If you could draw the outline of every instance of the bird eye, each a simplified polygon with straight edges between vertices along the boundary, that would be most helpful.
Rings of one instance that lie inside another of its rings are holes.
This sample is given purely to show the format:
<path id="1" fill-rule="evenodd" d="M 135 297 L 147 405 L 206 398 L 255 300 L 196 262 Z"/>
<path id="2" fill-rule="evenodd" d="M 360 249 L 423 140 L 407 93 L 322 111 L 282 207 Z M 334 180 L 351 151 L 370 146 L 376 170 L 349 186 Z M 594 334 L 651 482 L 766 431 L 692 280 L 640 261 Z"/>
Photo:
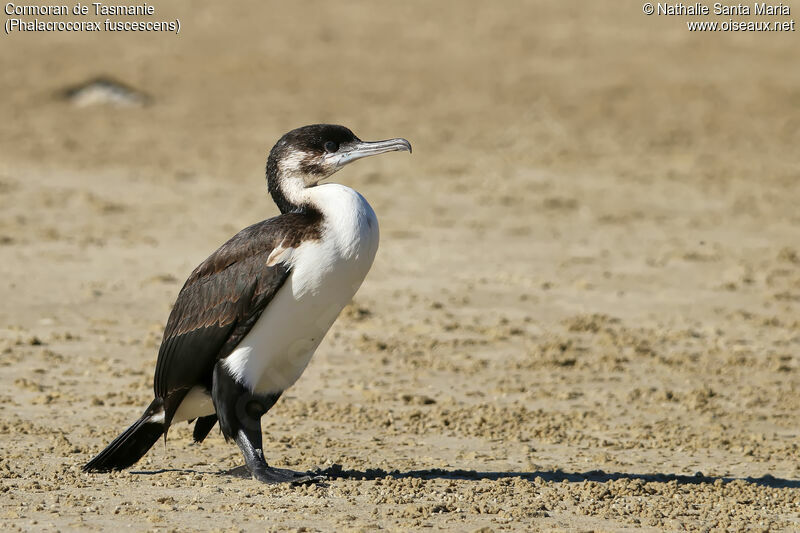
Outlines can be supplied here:
<path id="1" fill-rule="evenodd" d="M 324 148 L 327 153 L 333 153 L 337 151 L 339 147 L 339 146 L 336 142 L 330 141 L 328 141 L 324 143 Z"/>

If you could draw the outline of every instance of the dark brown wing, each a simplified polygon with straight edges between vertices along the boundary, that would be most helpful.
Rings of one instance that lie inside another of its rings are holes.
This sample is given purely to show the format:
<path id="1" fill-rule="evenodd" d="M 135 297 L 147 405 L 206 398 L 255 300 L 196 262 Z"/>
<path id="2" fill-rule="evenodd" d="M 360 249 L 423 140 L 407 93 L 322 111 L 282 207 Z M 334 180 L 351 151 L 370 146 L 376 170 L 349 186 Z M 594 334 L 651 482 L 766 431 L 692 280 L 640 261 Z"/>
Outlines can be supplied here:
<path id="1" fill-rule="evenodd" d="M 181 290 L 168 320 L 159 352 L 154 379 L 155 396 L 164 400 L 166 414 L 169 421 L 189 389 L 198 384 L 210 387 L 213 368 L 217 360 L 228 355 L 249 331 L 289 275 L 289 270 L 282 262 L 269 268 L 266 264 L 269 254 L 278 245 L 297 245 L 300 240 L 319 237 L 317 215 L 304 213 L 287 213 L 244 229 L 217 250 L 194 270 Z"/>

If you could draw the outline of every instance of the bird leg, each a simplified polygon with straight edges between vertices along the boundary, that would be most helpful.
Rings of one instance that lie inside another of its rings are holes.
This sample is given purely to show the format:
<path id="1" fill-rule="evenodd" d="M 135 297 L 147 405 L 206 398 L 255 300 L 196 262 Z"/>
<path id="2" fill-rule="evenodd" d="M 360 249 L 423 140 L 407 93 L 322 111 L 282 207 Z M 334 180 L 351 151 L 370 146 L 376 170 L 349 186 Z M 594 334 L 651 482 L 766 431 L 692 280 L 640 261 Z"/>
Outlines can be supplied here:
<path id="1" fill-rule="evenodd" d="M 320 480 L 320 477 L 308 472 L 301 472 L 271 467 L 267 463 L 263 454 L 261 423 L 261 418 L 276 402 L 282 393 L 263 395 L 255 394 L 239 383 L 229 374 L 220 361 L 215 365 L 213 380 L 212 397 L 223 434 L 227 440 L 232 438 L 239 447 L 243 455 L 248 469 L 254 478 L 264 483 L 307 483 Z"/>

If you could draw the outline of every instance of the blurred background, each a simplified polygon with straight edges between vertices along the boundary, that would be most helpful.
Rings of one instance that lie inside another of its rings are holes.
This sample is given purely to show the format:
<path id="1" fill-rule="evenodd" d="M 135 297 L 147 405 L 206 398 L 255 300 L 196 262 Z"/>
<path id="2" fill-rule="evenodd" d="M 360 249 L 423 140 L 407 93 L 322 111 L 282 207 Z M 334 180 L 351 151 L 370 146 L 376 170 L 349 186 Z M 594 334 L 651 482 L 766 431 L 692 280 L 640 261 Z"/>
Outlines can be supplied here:
<path id="1" fill-rule="evenodd" d="M 184 278 L 219 244 L 246 225 L 277 214 L 263 183 L 267 151 L 284 132 L 304 124 L 326 122 L 345 124 L 364 140 L 405 137 L 415 146 L 413 156 L 394 154 L 357 164 L 335 178 L 363 193 L 378 213 L 383 238 L 373 271 L 295 389 L 271 413 L 269 454 L 304 467 L 337 463 L 360 472 L 371 467 L 409 472 L 433 467 L 523 474 L 511 490 L 486 479 L 483 493 L 456 476 L 408 476 L 386 481 L 390 494 L 417 494 L 414 498 L 379 501 L 348 484 L 307 494 L 302 508 L 281 517 L 283 526 L 446 527 L 542 523 L 554 527 L 691 526 L 750 518 L 775 527 L 796 527 L 800 333 L 800 56 L 797 33 L 690 33 L 684 17 L 645 16 L 638 2 L 283 2 L 155 1 L 156 15 L 117 20 L 181 20 L 181 33 L 18 33 L 3 36 L 0 55 L 0 343 L 3 371 L 0 413 L 5 429 L 27 427 L 27 434 L 2 443 L 10 487 L 30 492 L 7 501 L 7 526 L 50 520 L 59 527 L 87 520 L 84 483 L 109 488 L 93 505 L 102 512 L 116 509 L 133 484 L 145 499 L 121 509 L 138 525 L 154 517 L 190 527 L 196 516 L 149 508 L 147 502 L 169 494 L 157 484 L 190 475 L 86 477 L 76 469 L 150 401 L 150 378 L 164 321 Z M 200 448 L 188 448 L 188 429 L 171 432 L 169 449 L 149 455 L 142 469 L 187 468 L 208 472 L 239 460 L 217 434 Z M 662 478 L 643 478 L 651 488 L 640 488 L 635 474 L 692 475 L 701 470 L 706 477 L 676 499 Z M 737 508 L 694 510 L 699 498 L 723 494 L 714 476 L 727 479 L 724 490 L 749 494 Z M 225 524 L 224 497 L 193 487 Z M 611 503 L 642 496 L 664 515 Z M 590 497 L 552 472 L 562 469 L 589 487 Z M 290 489 L 274 489 L 268 501 L 294 502 Z M 595 470 L 622 473 L 613 484 L 585 473 Z M 39 477 L 25 458 L 41 456 L 50 447 Z M 46 510 L 55 492 L 61 497 L 60 519 Z M 310 509 L 326 509 L 328 520 L 306 518 Z M 226 494 L 253 491 L 247 484 L 225 487 Z M 37 497 L 30 478 L 50 488 Z M 430 494 L 446 485 L 455 499 Z M 778 482 L 751 482 L 768 473 Z"/>

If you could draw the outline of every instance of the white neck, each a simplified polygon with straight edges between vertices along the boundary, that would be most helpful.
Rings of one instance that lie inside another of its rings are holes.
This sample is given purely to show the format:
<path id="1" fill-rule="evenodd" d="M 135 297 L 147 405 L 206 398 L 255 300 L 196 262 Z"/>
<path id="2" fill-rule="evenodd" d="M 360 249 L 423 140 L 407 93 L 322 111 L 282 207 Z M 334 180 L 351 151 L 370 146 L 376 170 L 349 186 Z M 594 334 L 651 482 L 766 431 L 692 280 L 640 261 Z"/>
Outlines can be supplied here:
<path id="1" fill-rule="evenodd" d="M 282 180 L 281 187 L 281 191 L 286 199 L 288 201 L 295 206 L 301 206 L 309 203 L 312 196 L 314 195 L 308 192 L 315 187 L 306 187 L 302 179 L 301 178 L 287 177 Z"/>
<path id="2" fill-rule="evenodd" d="M 303 193 L 304 202 L 321 213 L 323 217 L 323 231 L 324 237 L 335 239 L 340 249 L 344 255 L 358 255 L 360 246 L 366 241 L 373 241 L 377 243 L 379 231 L 377 218 L 372 208 L 363 196 L 351 188 L 340 184 L 329 183 L 305 189 Z"/>

